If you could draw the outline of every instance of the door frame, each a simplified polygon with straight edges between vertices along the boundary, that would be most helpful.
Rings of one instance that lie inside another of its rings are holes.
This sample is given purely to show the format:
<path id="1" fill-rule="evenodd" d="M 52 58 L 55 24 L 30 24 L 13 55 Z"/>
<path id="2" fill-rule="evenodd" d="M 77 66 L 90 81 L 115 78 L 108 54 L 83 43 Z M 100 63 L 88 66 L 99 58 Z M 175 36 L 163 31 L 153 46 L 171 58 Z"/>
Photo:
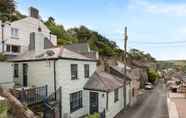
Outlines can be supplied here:
<path id="1" fill-rule="evenodd" d="M 22 68 L 22 70 L 23 74 L 22 72 L 23 79 L 22 83 L 23 81 L 23 86 L 26 87 L 28 86 L 28 64 L 27 63 L 23 63 Z M 25 72 L 26 72 L 26 73 L 25 74 Z"/>
<path id="2" fill-rule="evenodd" d="M 96 112 L 99 112 L 99 93 L 97 92 L 90 91 L 89 94 L 89 113 L 92 114 Z M 93 100 L 96 102 L 96 111 L 95 108 L 92 107 L 93 104 L 91 102 L 92 96 L 96 98 L 93 98 L 97 100 Z M 94 112 L 94 110 L 95 110 L 95 111 Z"/>

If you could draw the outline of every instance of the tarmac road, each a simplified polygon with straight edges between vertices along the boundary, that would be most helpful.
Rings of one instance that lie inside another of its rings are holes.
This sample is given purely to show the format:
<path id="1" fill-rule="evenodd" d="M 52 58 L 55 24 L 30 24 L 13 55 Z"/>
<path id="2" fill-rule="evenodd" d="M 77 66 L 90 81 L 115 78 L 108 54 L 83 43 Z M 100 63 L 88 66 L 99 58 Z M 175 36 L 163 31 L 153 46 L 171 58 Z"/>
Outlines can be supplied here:
<path id="1" fill-rule="evenodd" d="M 156 87 L 152 90 L 146 90 L 144 99 L 139 104 L 132 107 L 125 111 L 123 111 L 116 116 L 116 118 L 169 118 L 168 114 L 167 101 L 167 96 L 166 88 L 163 82 L 164 81 L 160 81 Z"/>

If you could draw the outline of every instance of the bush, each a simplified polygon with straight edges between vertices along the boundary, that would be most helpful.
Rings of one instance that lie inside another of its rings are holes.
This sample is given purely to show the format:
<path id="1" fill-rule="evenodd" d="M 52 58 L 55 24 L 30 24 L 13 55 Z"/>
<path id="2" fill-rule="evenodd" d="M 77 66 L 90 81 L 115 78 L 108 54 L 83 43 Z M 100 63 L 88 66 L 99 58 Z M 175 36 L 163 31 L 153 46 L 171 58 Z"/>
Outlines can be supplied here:
<path id="1" fill-rule="evenodd" d="M 0 54 L 0 61 L 6 61 L 7 57 L 6 59 L 6 55 L 5 57 L 1 52 Z"/>
<path id="2" fill-rule="evenodd" d="M 159 76 L 158 72 L 153 69 L 148 69 L 147 71 L 148 77 L 148 81 L 152 83 L 154 83 L 158 78 L 159 80 Z"/>
<path id="3" fill-rule="evenodd" d="M 95 113 L 93 114 L 86 117 L 87 118 L 100 118 L 100 114 L 99 113 Z"/>

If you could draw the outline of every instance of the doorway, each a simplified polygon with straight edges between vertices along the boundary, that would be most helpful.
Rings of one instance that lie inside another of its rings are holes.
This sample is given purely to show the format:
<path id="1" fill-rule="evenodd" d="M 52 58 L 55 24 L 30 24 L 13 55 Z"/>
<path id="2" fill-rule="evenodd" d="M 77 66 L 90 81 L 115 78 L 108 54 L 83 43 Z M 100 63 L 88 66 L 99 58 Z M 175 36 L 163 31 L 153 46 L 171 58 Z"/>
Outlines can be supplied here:
<path id="1" fill-rule="evenodd" d="M 26 87 L 28 86 L 28 64 L 24 63 L 23 66 L 23 86 Z"/>
<path id="2" fill-rule="evenodd" d="M 98 96 L 99 94 L 95 92 L 90 92 L 90 114 L 92 114 L 99 111 L 98 106 L 99 108 L 98 104 L 99 106 L 98 101 L 99 103 L 98 99 Z"/>

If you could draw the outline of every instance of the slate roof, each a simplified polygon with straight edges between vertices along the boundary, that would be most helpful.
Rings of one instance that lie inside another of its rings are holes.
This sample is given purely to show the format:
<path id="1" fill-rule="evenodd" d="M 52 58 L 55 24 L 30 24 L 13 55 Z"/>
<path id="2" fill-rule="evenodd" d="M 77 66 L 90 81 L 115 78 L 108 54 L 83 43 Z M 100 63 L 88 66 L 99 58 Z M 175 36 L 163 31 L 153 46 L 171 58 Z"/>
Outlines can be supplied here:
<path id="1" fill-rule="evenodd" d="M 140 80 L 141 74 L 140 69 L 138 68 L 130 69 L 129 67 L 127 70 L 127 77 L 134 80 Z M 124 74 L 124 68 L 120 66 L 110 66 L 111 68 L 117 71 L 122 74 Z"/>
<path id="2" fill-rule="evenodd" d="M 90 49 L 88 43 L 73 43 L 75 44 L 64 45 L 64 47 L 73 51 L 80 53 L 85 53 L 90 52 Z"/>
<path id="3" fill-rule="evenodd" d="M 95 59 L 89 58 L 86 57 L 82 55 L 72 51 L 63 47 L 56 47 L 58 48 L 53 48 L 45 49 L 40 52 L 30 51 L 26 51 L 26 52 L 22 54 L 17 57 L 10 60 L 8 61 L 32 61 L 37 60 L 52 59 L 64 58 L 65 60 L 65 58 L 68 59 L 75 59 L 84 60 L 91 61 L 95 61 Z"/>
<path id="4" fill-rule="evenodd" d="M 106 92 L 110 92 L 114 90 L 115 89 L 119 88 L 123 86 L 123 81 L 122 79 L 118 77 L 103 71 L 104 72 L 95 72 L 90 78 L 86 84 L 85 83 L 84 89 L 89 90 L 102 91 Z"/>

